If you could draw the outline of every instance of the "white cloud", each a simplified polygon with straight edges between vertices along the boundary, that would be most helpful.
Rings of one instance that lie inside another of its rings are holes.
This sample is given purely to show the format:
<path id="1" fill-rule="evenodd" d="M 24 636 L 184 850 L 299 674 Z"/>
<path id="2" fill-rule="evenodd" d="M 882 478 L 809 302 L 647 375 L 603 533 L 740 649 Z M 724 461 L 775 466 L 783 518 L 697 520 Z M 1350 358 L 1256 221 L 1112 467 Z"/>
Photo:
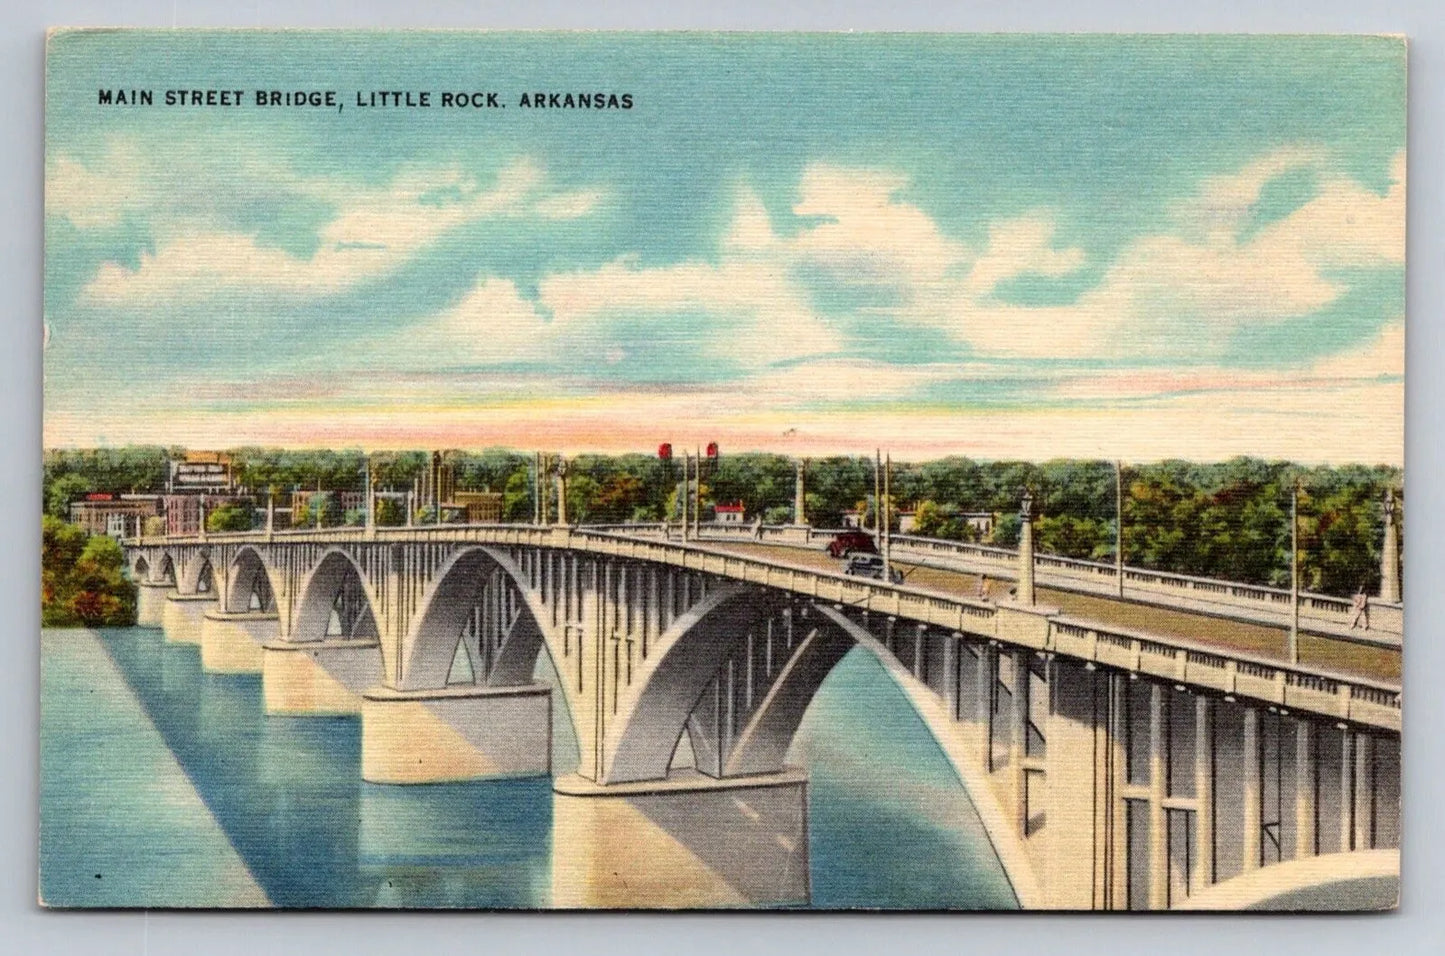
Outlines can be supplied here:
<path id="1" fill-rule="evenodd" d="M 1053 220 L 1043 213 L 1034 213 L 1020 217 L 999 221 L 990 225 L 988 247 L 974 264 L 967 281 L 967 289 L 971 296 L 987 296 L 1002 282 L 1027 273 L 1059 278 L 1075 272 L 1085 263 L 1084 250 L 1074 247 L 1060 250 L 1052 247 L 1056 226 Z"/>
<path id="2" fill-rule="evenodd" d="M 365 186 L 333 179 L 302 180 L 241 148 L 226 177 L 217 178 L 214 164 L 178 160 L 175 168 L 162 167 L 127 140 L 115 140 L 93 169 L 62 155 L 51 165 L 47 179 L 48 211 L 83 229 L 115 226 L 125 214 L 140 213 L 150 218 L 155 247 L 134 270 L 113 262 L 103 264 L 82 292 L 91 304 L 148 305 L 201 302 L 217 296 L 245 292 L 301 297 L 326 295 L 392 272 L 449 231 L 471 222 L 491 218 L 572 219 L 590 215 L 605 198 L 600 191 L 549 189 L 543 171 L 528 159 L 503 166 L 489 184 L 457 167 L 403 167 L 385 186 Z M 307 258 L 264 243 L 227 214 L 262 190 L 273 200 L 291 195 L 329 204 L 336 212 L 317 234 L 317 251 Z"/>

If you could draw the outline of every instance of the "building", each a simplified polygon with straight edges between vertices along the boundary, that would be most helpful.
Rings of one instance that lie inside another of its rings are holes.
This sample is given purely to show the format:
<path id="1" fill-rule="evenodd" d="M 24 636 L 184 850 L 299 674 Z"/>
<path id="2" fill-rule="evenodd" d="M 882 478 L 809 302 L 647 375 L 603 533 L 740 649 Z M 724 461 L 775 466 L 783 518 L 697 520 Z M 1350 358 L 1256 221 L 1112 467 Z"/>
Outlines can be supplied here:
<path id="1" fill-rule="evenodd" d="M 456 491 L 447 503 L 465 510 L 465 521 L 470 524 L 485 523 L 500 523 L 502 518 L 503 495 L 498 492 L 478 492 Z"/>
<path id="2" fill-rule="evenodd" d="M 166 524 L 166 534 L 171 535 L 197 535 L 201 531 L 202 512 L 210 514 L 224 505 L 233 504 L 251 505 L 249 499 L 233 495 L 186 494 L 168 494 L 160 498 L 161 508 Z"/>
<path id="3" fill-rule="evenodd" d="M 188 451 L 183 459 L 168 461 L 167 494 L 205 494 L 226 495 L 233 494 L 237 489 L 233 468 L 233 457 L 223 452 Z"/>
<path id="4" fill-rule="evenodd" d="M 732 503 L 714 505 L 714 521 L 723 524 L 741 524 L 745 522 L 745 507 L 741 501 Z"/>
<path id="5" fill-rule="evenodd" d="M 366 493 L 362 491 L 331 491 L 299 490 L 293 492 L 291 498 L 291 514 L 297 514 L 304 510 L 308 509 L 313 499 L 320 496 L 328 497 L 337 501 L 343 514 L 349 511 L 365 510 L 366 504 Z"/>
<path id="6" fill-rule="evenodd" d="M 960 517 L 966 525 L 976 530 L 981 538 L 985 539 L 993 535 L 996 519 L 995 513 L 985 511 L 961 512 Z"/>
<path id="7" fill-rule="evenodd" d="M 97 492 L 70 504 L 70 521 L 86 530 L 89 534 L 103 534 L 118 538 L 132 538 L 140 536 L 146 518 L 159 515 L 161 511 L 161 499 L 152 495 L 115 495 Z"/>

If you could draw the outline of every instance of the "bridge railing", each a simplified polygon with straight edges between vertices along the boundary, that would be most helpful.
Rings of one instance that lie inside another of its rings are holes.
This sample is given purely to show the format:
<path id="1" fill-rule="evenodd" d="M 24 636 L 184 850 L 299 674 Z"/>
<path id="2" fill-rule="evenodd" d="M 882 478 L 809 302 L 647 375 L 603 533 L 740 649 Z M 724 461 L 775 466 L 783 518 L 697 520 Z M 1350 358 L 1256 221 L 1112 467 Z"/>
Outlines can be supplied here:
<path id="1" fill-rule="evenodd" d="M 1313 667 L 1291 666 L 1270 659 L 1194 641 L 1108 627 L 1064 615 L 1043 615 L 1033 609 L 976 600 L 827 571 L 779 564 L 762 557 L 612 531 L 563 526 L 497 525 L 438 525 L 367 529 L 301 529 L 274 533 L 272 539 L 303 541 L 316 537 L 393 542 L 439 541 L 569 549 L 659 563 L 777 589 L 865 611 L 884 613 L 954 632 L 984 637 L 1045 652 L 1055 652 L 1120 669 L 1232 694 L 1236 693 L 1282 707 L 1293 707 L 1399 732 L 1401 690 L 1398 684 Z M 1024 640 L 998 622 L 1002 606 L 1044 622 L 1042 641 Z M 265 543 L 266 533 L 243 532 L 226 535 L 227 540 Z M 166 543 L 196 544 L 212 538 L 168 538 Z"/>
<path id="2" fill-rule="evenodd" d="M 1124 589 L 1173 595 L 1191 591 L 1203 602 L 1249 603 L 1287 613 L 1291 602 L 1290 592 L 1285 589 L 1127 566 L 1123 570 Z M 961 541 L 897 534 L 890 539 L 895 552 L 904 557 L 929 556 L 958 559 L 1000 578 L 1016 578 L 1018 555 L 1016 550 Z M 1035 554 L 1035 567 L 1043 571 L 1039 582 L 1048 584 L 1077 583 L 1092 592 L 1118 594 L 1120 573 L 1114 564 L 1047 554 Z M 699 526 L 702 539 L 743 540 L 823 546 L 843 529 L 819 529 L 802 526 L 761 526 L 714 523 Z M 1347 621 L 1354 614 L 1350 599 L 1312 592 L 1300 593 L 1301 614 L 1323 616 Z M 1400 603 L 1370 599 L 1372 613 L 1380 618 L 1376 629 L 1399 631 Z M 680 528 L 659 523 L 589 526 L 600 530 L 636 534 L 661 533 L 665 527 Z"/>
<path id="3" fill-rule="evenodd" d="M 1241 695 L 1286 709 L 1292 708 L 1397 732 L 1401 729 L 1401 685 L 1321 668 L 1294 666 L 1243 652 L 1218 648 L 1181 638 L 1161 638 L 1124 629 L 1107 628 L 1062 615 L 1050 619 L 1050 649 L 1074 657 L 1119 669 L 1219 692 L 1227 696 Z"/>

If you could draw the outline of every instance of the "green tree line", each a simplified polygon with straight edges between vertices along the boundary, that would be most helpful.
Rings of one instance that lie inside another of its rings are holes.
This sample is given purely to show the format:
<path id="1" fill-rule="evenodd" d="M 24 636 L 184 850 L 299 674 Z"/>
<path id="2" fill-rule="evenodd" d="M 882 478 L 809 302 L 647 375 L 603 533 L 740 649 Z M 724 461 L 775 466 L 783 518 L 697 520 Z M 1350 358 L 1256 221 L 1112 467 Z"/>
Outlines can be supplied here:
<path id="1" fill-rule="evenodd" d="M 1164 571 L 1282 586 L 1290 579 L 1290 489 L 1300 486 L 1299 537 L 1302 586 L 1336 595 L 1376 587 L 1383 534 L 1382 496 L 1402 483 L 1399 468 L 1380 466 L 1309 467 L 1239 457 L 1221 464 L 1168 461 L 1124 467 L 1123 544 L 1128 564 Z M 1115 465 L 1105 461 L 987 461 L 950 457 L 892 465 L 892 522 L 903 507 L 914 507 L 917 534 L 1012 547 L 1017 542 L 1019 498 L 1025 488 L 1033 494 L 1039 551 L 1106 562 L 1115 559 Z M 576 455 L 567 464 L 566 509 L 570 523 L 653 521 L 680 516 L 681 462 L 636 455 Z M 238 481 L 258 494 L 295 488 L 363 491 L 367 466 L 376 487 L 405 490 L 430 465 L 430 452 L 378 452 L 242 448 L 233 451 Z M 166 457 L 181 450 L 144 447 L 46 453 L 45 512 L 64 518 L 69 501 L 89 491 L 159 491 L 164 485 Z M 774 524 L 792 521 L 795 463 L 786 455 L 743 452 L 704 462 L 700 492 L 704 507 L 741 501 L 748 515 Z M 444 451 L 460 490 L 501 492 L 504 521 L 529 521 L 534 509 L 533 455 L 496 447 L 478 452 Z M 838 527 L 845 512 L 862 507 L 871 521 L 875 477 L 872 457 L 834 456 L 807 461 L 805 516 L 814 527 Z M 300 522 L 359 523 L 365 516 L 341 512 L 334 497 L 315 501 L 316 514 L 299 515 Z M 260 511 L 238 507 L 207 517 L 212 531 L 258 522 Z M 390 501 L 378 504 L 378 524 L 404 524 L 404 508 Z M 982 537 L 964 518 L 967 511 L 996 515 L 992 533 Z M 557 514 L 550 475 L 546 485 L 551 515 Z"/>

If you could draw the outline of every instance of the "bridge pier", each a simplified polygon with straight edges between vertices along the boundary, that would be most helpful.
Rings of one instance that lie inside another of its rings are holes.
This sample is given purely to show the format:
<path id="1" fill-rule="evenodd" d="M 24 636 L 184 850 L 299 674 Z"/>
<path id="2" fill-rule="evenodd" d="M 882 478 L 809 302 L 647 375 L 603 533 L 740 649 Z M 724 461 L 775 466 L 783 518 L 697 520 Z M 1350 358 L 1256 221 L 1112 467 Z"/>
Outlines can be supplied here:
<path id="1" fill-rule="evenodd" d="M 263 670 L 263 648 L 266 642 L 279 638 L 279 617 L 275 612 L 229 612 L 212 608 L 204 612 L 201 624 L 201 662 L 203 670 L 214 673 L 261 674 Z"/>
<path id="2" fill-rule="evenodd" d="M 378 642 L 356 639 L 303 642 L 272 641 L 262 646 L 262 664 L 264 713 L 274 716 L 328 716 L 361 714 L 361 694 L 381 679 L 382 662 Z"/>
<path id="3" fill-rule="evenodd" d="M 554 781 L 553 828 L 553 905 L 565 908 L 604 907 L 677 908 L 804 904 L 810 899 L 806 773 L 792 768 L 779 772 L 718 779 L 690 770 L 674 770 L 663 780 L 603 785 L 574 774 Z"/>
<path id="4" fill-rule="evenodd" d="M 161 627 L 163 623 L 164 610 L 168 594 L 175 588 L 170 582 L 154 582 L 143 580 L 136 583 L 137 589 L 137 625 L 143 627 Z"/>
<path id="5" fill-rule="evenodd" d="M 162 612 L 161 625 L 167 641 L 174 643 L 201 644 L 203 616 L 210 606 L 216 604 L 216 594 L 208 592 L 191 594 L 171 593 L 167 595 Z"/>
<path id="6" fill-rule="evenodd" d="M 362 694 L 362 778 L 369 783 L 414 784 L 545 775 L 551 770 L 551 686 L 530 684 L 517 686 L 456 685 L 438 689 L 400 690 L 378 685 Z"/>

